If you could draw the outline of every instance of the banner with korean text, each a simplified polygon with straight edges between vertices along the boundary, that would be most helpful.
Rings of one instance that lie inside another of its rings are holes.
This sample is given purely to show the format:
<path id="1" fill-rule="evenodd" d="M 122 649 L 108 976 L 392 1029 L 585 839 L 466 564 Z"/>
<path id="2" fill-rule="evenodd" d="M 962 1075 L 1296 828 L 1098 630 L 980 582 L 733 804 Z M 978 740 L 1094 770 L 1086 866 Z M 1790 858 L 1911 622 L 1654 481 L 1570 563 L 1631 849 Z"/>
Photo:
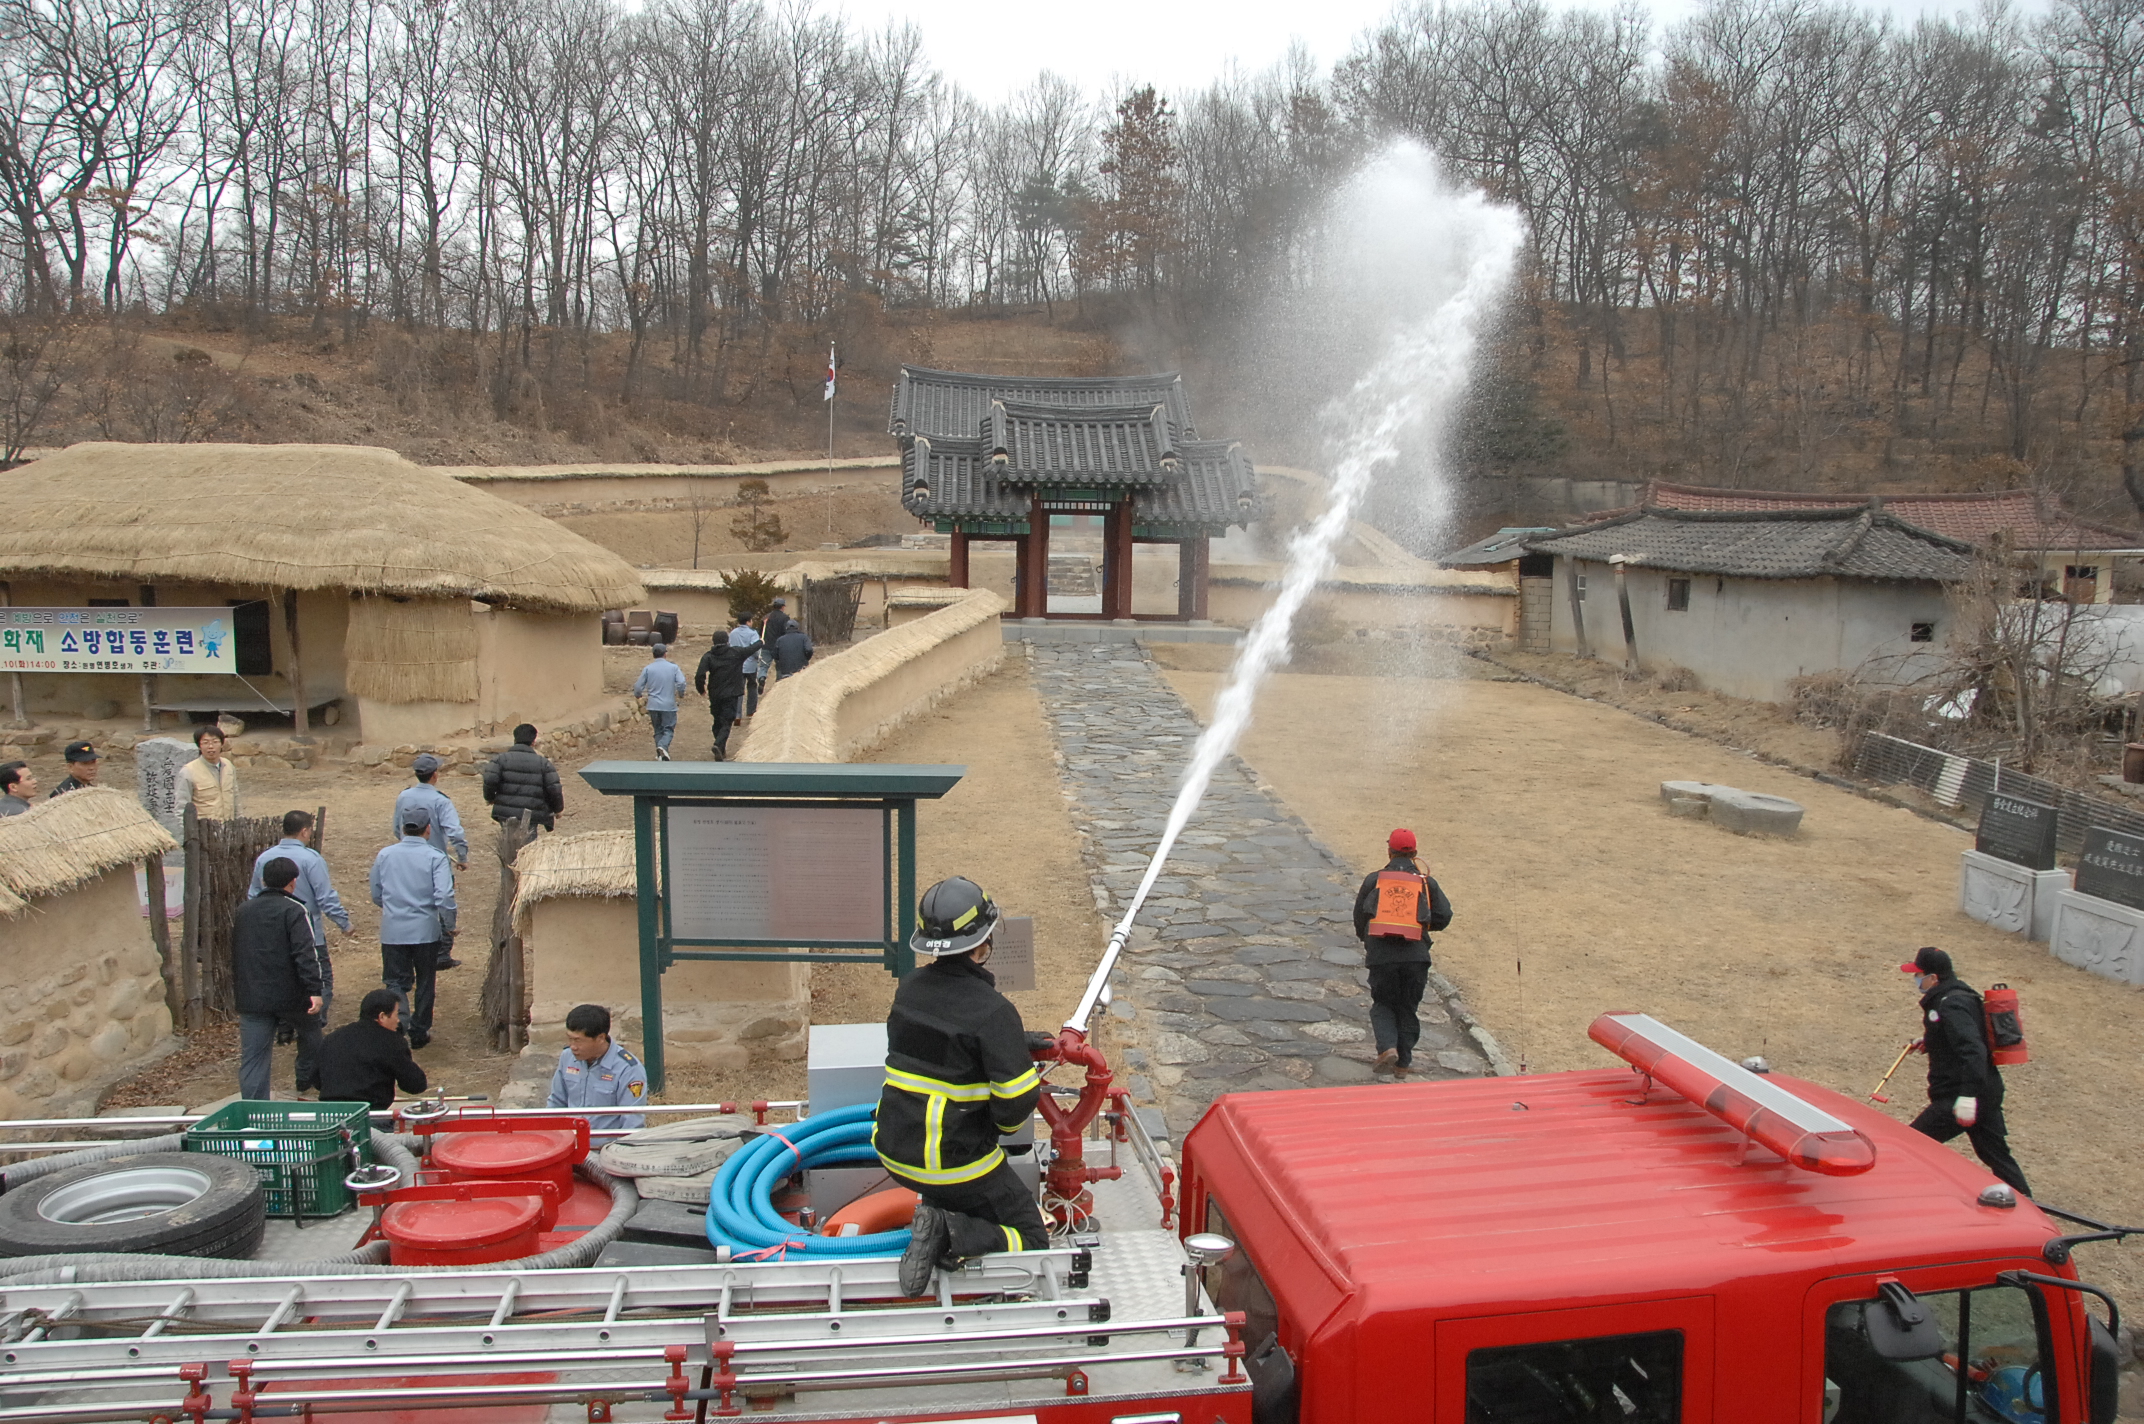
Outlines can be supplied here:
<path id="1" fill-rule="evenodd" d="M 107 607 L 65 608 L 0 606 L 0 671 L 32 673 L 236 673 L 233 610 L 227 607 Z"/>

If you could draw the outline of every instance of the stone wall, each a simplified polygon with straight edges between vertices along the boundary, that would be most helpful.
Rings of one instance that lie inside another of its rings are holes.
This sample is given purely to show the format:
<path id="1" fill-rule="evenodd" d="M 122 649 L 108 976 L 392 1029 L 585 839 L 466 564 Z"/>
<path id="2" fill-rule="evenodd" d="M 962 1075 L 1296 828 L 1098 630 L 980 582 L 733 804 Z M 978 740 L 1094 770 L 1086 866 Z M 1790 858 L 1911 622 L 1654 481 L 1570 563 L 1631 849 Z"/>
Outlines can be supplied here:
<path id="1" fill-rule="evenodd" d="M 1005 653 L 1000 617 L 1005 601 L 987 589 L 975 589 L 954 605 L 867 639 L 810 666 L 770 690 L 736 759 L 751 762 L 844 762 L 860 754 L 901 725 L 998 666 Z"/>
<path id="2" fill-rule="evenodd" d="M 160 964 L 141 910 L 132 865 L 120 865 L 64 893 L 32 899 L 23 914 L 0 921 L 0 1097 L 0 1118 L 77 1116 L 92 1112 L 104 1089 L 175 1047 Z"/>

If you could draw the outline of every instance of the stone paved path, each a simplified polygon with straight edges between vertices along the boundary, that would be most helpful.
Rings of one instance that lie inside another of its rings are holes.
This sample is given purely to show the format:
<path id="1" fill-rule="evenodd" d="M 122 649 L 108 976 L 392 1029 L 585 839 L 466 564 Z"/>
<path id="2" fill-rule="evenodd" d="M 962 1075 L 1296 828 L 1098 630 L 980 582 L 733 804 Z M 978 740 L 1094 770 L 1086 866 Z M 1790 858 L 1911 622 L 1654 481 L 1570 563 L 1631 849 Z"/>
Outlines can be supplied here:
<path id="1" fill-rule="evenodd" d="M 1233 757 L 1217 773 L 1146 903 L 1119 966 L 1110 1013 L 1127 1048 L 1134 1098 L 1160 1104 L 1174 1133 L 1182 1134 L 1219 1092 L 1373 1082 L 1367 981 L 1350 914 L 1358 876 Z M 1136 645 L 1026 645 L 1046 717 L 1052 727 L 1098 907 L 1113 920 L 1122 916 L 1160 836 L 1199 728 L 1191 712 Z M 1510 1070 L 1444 977 L 1433 972 L 1414 1067 L 1416 1077 L 1448 1077 Z"/>

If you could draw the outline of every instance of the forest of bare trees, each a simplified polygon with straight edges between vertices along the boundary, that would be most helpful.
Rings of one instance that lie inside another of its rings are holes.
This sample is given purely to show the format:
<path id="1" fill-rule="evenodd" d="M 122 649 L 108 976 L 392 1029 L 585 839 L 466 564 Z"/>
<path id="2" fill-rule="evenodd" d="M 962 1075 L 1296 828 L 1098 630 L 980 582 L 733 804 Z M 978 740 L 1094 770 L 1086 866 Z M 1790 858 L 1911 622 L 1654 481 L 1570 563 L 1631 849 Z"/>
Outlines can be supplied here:
<path id="1" fill-rule="evenodd" d="M 1734 482 L 1807 480 L 1848 429 L 1896 443 L 1964 441 L 2019 469 L 2046 472 L 2099 464 L 2144 509 L 2144 0 L 2059 0 L 2043 18 L 1916 23 L 1796 0 L 1720 0 L 1661 35 L 1631 9 L 1554 11 L 1528 0 L 1401 8 L 1328 74 L 1302 59 L 1186 94 L 1088 95 L 1049 74 L 1002 105 L 981 105 L 932 68 L 913 30 L 860 35 L 809 6 L 697 0 L 0 0 L 0 304 L 8 312 L 0 413 L 56 399 L 39 354 L 82 321 L 185 319 L 204 328 L 404 339 L 384 381 L 482 391 L 501 416 L 572 393 L 596 399 L 722 406 L 764 380 L 774 353 L 810 350 L 890 311 L 1035 308 L 1049 321 L 1140 321 L 1185 343 L 1220 347 L 1271 288 L 1298 280 L 1325 194 L 1375 144 L 1411 136 L 1527 216 L 1533 246 L 1502 366 L 1520 408 L 1541 397 L 1601 437 L 1673 453 L 1675 469 Z M 1523 408 L 1482 458 L 1525 462 Z"/>

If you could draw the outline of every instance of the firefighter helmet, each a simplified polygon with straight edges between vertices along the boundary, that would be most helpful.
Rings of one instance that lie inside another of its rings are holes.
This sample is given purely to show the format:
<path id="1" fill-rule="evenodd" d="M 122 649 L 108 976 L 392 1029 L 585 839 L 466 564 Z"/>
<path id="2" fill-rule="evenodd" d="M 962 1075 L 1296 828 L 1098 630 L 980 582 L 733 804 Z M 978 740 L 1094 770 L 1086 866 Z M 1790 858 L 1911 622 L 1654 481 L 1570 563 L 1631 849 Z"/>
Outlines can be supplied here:
<path id="1" fill-rule="evenodd" d="M 918 925 L 909 942 L 913 951 L 935 957 L 970 952 L 990 938 L 1000 917 L 999 909 L 978 884 L 964 877 L 952 877 L 933 884 L 922 894 L 918 906 Z"/>

